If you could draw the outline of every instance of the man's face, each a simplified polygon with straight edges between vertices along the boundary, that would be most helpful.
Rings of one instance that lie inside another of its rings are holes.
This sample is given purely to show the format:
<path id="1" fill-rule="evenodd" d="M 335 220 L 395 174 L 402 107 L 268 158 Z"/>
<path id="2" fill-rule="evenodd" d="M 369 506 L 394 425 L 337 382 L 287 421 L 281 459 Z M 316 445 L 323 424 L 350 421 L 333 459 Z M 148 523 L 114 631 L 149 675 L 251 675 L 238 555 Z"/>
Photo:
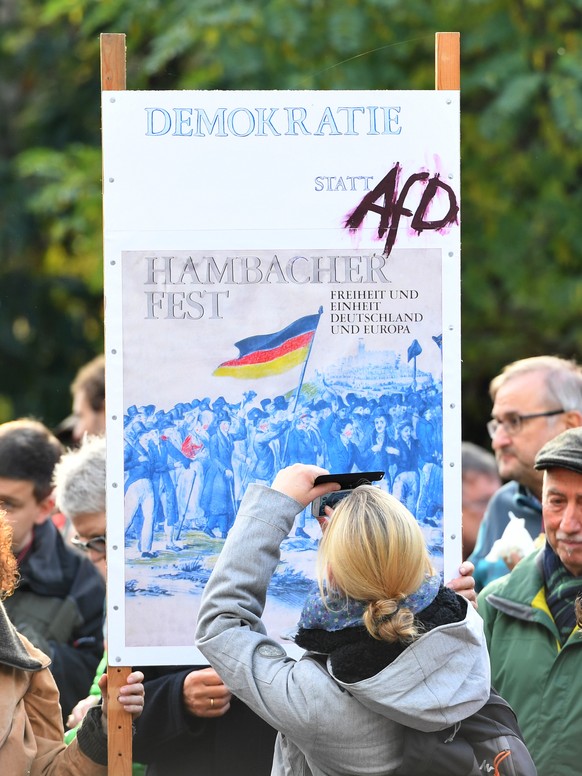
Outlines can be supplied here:
<path id="1" fill-rule="evenodd" d="M 567 428 L 566 414 L 547 417 L 540 417 L 524 420 L 518 433 L 510 436 L 501 424 L 492 439 L 492 445 L 496 458 L 500 476 L 506 480 L 516 480 L 539 495 L 542 479 L 541 472 L 534 470 L 533 466 L 536 455 L 543 445 Z M 513 414 L 526 415 L 558 409 L 558 406 L 549 406 L 545 397 L 546 393 L 544 374 L 533 372 L 511 378 L 498 389 L 492 410 L 492 417 L 501 422 Z"/>
<path id="2" fill-rule="evenodd" d="M 405 406 L 400 404 L 396 404 L 391 407 L 389 411 L 394 421 L 394 422 L 398 422 L 403 416 L 406 410 Z"/>
<path id="3" fill-rule="evenodd" d="M 582 475 L 575 472 L 563 469 L 551 469 L 546 471 L 544 479 L 542 503 L 546 538 L 568 571 L 575 576 L 582 576 Z"/>
<path id="4" fill-rule="evenodd" d="M 100 512 L 96 513 L 86 513 L 75 516 L 72 520 L 78 539 L 85 543 L 95 539 L 104 537 L 106 534 L 106 517 L 105 512 Z M 104 578 L 106 577 L 106 548 L 104 542 L 96 542 L 94 547 L 88 547 L 86 551 L 91 561 Z"/>
<path id="5" fill-rule="evenodd" d="M 6 518 L 13 530 L 13 537 L 12 544 L 13 550 L 16 554 L 32 540 L 32 533 L 34 525 L 44 523 L 52 511 L 55 503 L 51 495 L 39 502 L 35 499 L 33 482 L 25 480 L 15 480 L 0 477 L 0 508 L 6 512 Z"/>
<path id="6" fill-rule="evenodd" d="M 73 398 L 73 414 L 75 418 L 75 423 L 72 434 L 74 441 L 80 441 L 85 433 L 92 435 L 100 435 L 105 433 L 105 409 L 97 411 L 91 407 L 84 391 L 79 389 Z"/>
<path id="7" fill-rule="evenodd" d="M 344 427 L 341 432 L 341 436 L 346 440 L 350 440 L 353 435 L 353 426 L 351 423 L 347 423 Z"/>

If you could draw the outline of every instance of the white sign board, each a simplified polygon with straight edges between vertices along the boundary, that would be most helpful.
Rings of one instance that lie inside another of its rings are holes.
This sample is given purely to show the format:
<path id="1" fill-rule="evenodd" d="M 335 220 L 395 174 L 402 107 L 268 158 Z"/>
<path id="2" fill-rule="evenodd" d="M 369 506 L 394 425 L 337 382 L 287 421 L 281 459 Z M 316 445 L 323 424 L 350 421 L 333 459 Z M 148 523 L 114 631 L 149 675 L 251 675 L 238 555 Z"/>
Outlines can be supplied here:
<path id="1" fill-rule="evenodd" d="M 108 92 L 103 92 L 104 215 L 108 444 L 108 637 L 110 661 L 122 665 L 203 663 L 193 644 L 199 598 L 249 482 L 270 483 L 278 468 L 298 460 L 321 465 L 332 471 L 385 471 L 379 485 L 407 504 L 422 526 L 435 563 L 447 579 L 455 576 L 460 560 L 460 161 L 459 92 Z M 269 591 L 265 620 L 270 633 L 293 652 L 291 638 L 306 590 L 312 583 L 319 528 L 309 513 L 301 515 L 282 548 L 282 561 Z"/>

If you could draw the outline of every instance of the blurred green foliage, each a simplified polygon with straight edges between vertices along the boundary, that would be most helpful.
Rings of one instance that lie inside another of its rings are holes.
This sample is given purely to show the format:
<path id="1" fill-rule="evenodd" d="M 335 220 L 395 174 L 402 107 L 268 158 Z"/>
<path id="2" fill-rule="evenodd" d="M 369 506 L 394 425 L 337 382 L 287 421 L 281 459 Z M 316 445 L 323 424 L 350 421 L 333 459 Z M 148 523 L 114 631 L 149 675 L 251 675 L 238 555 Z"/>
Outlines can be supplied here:
<path id="1" fill-rule="evenodd" d="M 53 425 L 70 411 L 68 385 L 80 365 L 102 349 L 102 316 L 99 32 L 124 32 L 127 37 L 127 86 L 136 89 L 434 89 L 434 33 L 460 30 L 462 51 L 463 419 L 465 438 L 488 445 L 483 427 L 489 414 L 488 381 L 508 360 L 544 352 L 582 358 L 582 331 L 578 321 L 582 298 L 582 256 L 579 221 L 582 203 L 582 0 L 406 0 L 166 0 L 0 0 L 0 364 L 0 420 L 31 413 Z"/>

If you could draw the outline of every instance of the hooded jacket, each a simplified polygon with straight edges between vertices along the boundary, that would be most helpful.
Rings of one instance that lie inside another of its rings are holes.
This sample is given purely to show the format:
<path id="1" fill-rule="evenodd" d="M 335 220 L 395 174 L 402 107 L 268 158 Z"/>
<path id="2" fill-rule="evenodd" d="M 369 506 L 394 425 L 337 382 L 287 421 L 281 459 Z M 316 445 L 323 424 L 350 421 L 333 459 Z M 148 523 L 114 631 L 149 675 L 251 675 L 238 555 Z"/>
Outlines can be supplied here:
<path id="1" fill-rule="evenodd" d="M 462 620 L 435 627 L 410 645 L 385 667 L 365 679 L 348 682 L 338 678 L 329 659 L 324 667 L 318 659 L 308 654 L 297 662 L 289 657 L 279 643 L 268 637 L 261 619 L 268 584 L 280 558 L 280 545 L 303 506 L 287 496 L 255 483 L 248 488 L 235 522 L 203 594 L 197 629 L 197 645 L 231 691 L 278 731 L 272 774 L 291 776 L 332 776 L 392 774 L 402 762 L 402 724 L 426 731 L 445 729 L 481 708 L 489 696 L 490 680 L 489 662 L 480 617 L 469 605 Z"/>
<path id="2" fill-rule="evenodd" d="M 107 767 L 100 763 L 106 762 L 107 740 L 101 728 L 100 709 L 95 709 L 80 729 L 78 738 L 68 748 L 63 741 L 63 729 L 58 691 L 49 668 L 50 659 L 15 630 L 7 617 L 4 606 L 0 603 L 0 773 L 7 776 L 107 776 Z"/>
<path id="3" fill-rule="evenodd" d="M 542 550 L 521 560 L 511 573 L 490 583 L 479 595 L 479 613 L 483 616 L 486 636 L 491 654 L 492 683 L 514 709 L 527 746 L 537 767 L 539 776 L 572 776 L 580 771 L 580 721 L 582 717 L 582 694 L 580 690 L 580 671 L 582 656 L 582 631 L 576 626 L 564 645 L 560 646 L 559 633 L 547 605 L 541 564 Z"/>

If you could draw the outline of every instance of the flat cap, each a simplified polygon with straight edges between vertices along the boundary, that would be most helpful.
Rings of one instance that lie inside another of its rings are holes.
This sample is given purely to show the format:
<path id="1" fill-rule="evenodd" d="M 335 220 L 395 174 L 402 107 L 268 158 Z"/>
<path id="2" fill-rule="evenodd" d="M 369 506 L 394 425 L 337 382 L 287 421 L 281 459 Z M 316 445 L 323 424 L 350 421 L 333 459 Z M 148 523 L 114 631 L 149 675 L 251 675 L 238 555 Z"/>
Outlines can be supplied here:
<path id="1" fill-rule="evenodd" d="M 552 468 L 560 468 L 573 471 L 582 475 L 582 427 L 577 427 L 566 430 L 545 444 L 538 453 L 535 460 L 534 468 L 538 470 L 544 470 Z"/>

